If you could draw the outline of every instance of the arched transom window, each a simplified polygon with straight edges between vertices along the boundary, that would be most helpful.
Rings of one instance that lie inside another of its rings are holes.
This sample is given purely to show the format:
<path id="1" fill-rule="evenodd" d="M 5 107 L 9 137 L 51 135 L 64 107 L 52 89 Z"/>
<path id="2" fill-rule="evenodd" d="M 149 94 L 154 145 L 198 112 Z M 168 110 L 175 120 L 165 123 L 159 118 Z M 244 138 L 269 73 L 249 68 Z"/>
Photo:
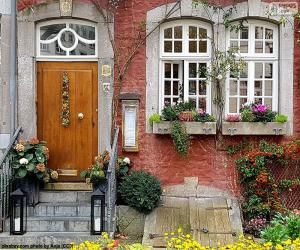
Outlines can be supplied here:
<path id="1" fill-rule="evenodd" d="M 37 26 L 37 57 L 40 58 L 97 58 L 97 30 L 95 24 L 83 21 L 77 20 L 57 20 L 43 23 L 42 23 Z"/>
<path id="2" fill-rule="evenodd" d="M 207 81 L 203 72 L 208 69 L 211 56 L 210 40 L 211 36 L 211 28 L 210 24 L 204 22 L 193 20 L 179 20 L 166 23 L 161 26 L 160 37 L 160 62 L 161 66 L 160 103 L 160 110 L 169 105 L 173 105 L 179 102 L 187 101 L 192 102 L 197 109 L 201 108 L 206 110 L 209 114 L 211 111 L 211 88 Z"/>

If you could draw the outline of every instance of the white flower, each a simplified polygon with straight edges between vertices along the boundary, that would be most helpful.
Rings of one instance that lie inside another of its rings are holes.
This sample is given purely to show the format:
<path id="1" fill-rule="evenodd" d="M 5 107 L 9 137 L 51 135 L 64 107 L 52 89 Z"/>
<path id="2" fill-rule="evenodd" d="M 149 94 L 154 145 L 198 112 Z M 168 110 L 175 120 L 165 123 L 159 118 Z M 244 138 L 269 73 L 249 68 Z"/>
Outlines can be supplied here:
<path id="1" fill-rule="evenodd" d="M 218 80 L 222 80 L 223 78 L 222 74 L 220 74 L 216 77 Z"/>
<path id="2" fill-rule="evenodd" d="M 19 161 L 20 164 L 23 165 L 27 165 L 28 164 L 28 160 L 25 158 L 21 158 Z"/>
<path id="3" fill-rule="evenodd" d="M 130 164 L 130 159 L 127 157 L 126 156 L 123 160 L 124 163 L 129 164 Z"/>

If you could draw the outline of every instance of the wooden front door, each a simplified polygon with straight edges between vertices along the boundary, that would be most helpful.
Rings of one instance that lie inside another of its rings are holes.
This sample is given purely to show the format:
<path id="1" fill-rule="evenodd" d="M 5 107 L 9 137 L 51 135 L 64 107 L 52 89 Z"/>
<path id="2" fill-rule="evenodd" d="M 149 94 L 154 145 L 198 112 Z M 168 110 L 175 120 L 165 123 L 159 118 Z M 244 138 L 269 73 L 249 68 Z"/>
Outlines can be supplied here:
<path id="1" fill-rule="evenodd" d="M 98 78 L 98 67 L 97 63 L 91 62 L 38 62 L 37 67 L 37 105 L 38 127 L 38 136 L 40 140 L 46 141 L 50 151 L 49 167 L 60 174 L 59 181 L 84 181 L 80 176 L 81 171 L 88 168 L 92 163 L 94 158 L 97 154 L 98 136 L 98 116 L 97 112 L 98 100 L 98 90 L 97 86 Z"/>

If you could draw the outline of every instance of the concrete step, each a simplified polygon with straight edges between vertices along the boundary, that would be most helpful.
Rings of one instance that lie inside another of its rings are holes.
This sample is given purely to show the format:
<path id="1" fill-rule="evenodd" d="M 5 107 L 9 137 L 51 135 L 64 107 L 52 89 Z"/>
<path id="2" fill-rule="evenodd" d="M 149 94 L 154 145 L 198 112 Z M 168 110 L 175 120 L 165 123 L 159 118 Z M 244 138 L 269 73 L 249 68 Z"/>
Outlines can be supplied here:
<path id="1" fill-rule="evenodd" d="M 90 216 L 91 206 L 91 204 L 87 202 L 78 203 L 76 202 L 57 202 L 53 203 L 49 202 L 43 202 L 45 203 L 40 203 L 38 204 L 34 207 L 30 207 L 28 208 L 28 212 L 29 216 L 81 216 Z M 99 210 L 100 212 L 100 207 Z"/>
<path id="2" fill-rule="evenodd" d="M 65 202 L 63 203 L 70 202 L 80 202 L 78 203 L 86 202 L 90 202 L 91 198 L 91 191 L 40 191 L 39 197 L 39 201 L 42 202 L 48 203 L 53 202 L 60 203 Z"/>
<path id="3" fill-rule="evenodd" d="M 53 217 L 45 217 L 41 216 L 41 217 L 36 216 L 34 217 L 28 217 L 27 222 L 27 232 L 89 232 L 90 230 L 90 217 L 71 217 L 65 216 L 61 217 L 57 216 Z M 9 232 L 9 224 L 10 224 L 9 220 L 6 220 L 5 232 Z"/>
<path id="4" fill-rule="evenodd" d="M 94 241 L 98 240 L 99 236 L 91 236 L 89 232 L 50 232 L 52 233 L 44 232 L 39 232 L 33 231 L 35 232 L 29 232 L 24 235 L 20 236 L 15 236 L 17 235 L 10 236 L 9 233 L 0 233 L 0 249 L 16 249 L 18 248 L 26 250 L 29 249 L 70 249 L 70 243 L 73 242 L 77 244 L 86 240 Z"/>

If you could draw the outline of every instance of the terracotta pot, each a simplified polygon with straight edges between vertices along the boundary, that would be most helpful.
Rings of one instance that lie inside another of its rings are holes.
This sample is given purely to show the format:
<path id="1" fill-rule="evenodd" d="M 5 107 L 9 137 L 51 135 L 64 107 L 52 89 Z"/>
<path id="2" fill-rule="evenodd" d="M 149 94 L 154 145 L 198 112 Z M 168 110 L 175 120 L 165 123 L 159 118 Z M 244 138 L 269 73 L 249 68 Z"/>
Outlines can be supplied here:
<path id="1" fill-rule="evenodd" d="M 179 116 L 179 120 L 182 121 L 193 121 L 193 115 L 192 111 L 182 111 L 184 112 L 180 112 Z"/>

